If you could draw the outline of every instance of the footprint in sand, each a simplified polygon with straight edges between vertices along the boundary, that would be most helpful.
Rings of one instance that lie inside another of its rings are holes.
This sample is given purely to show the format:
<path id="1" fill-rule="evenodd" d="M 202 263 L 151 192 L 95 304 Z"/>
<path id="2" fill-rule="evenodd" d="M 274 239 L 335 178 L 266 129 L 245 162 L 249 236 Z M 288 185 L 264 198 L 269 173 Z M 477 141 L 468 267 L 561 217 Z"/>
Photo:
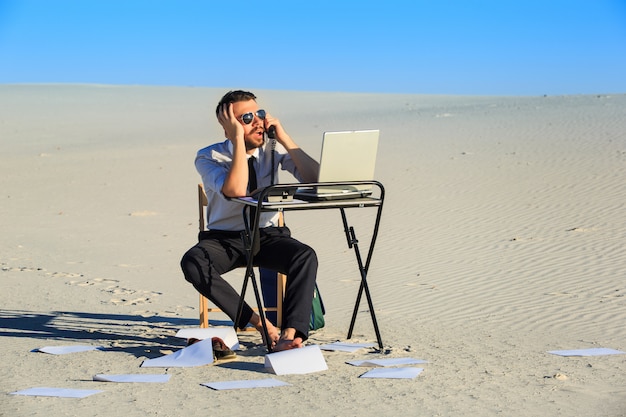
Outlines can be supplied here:
<path id="1" fill-rule="evenodd" d="M 88 286 L 93 286 L 107 284 L 115 284 L 119 282 L 120 281 L 110 279 L 100 278 L 96 278 L 92 280 L 82 281 L 70 281 L 66 284 L 70 285 L 74 285 L 83 287 Z"/>
<path id="2" fill-rule="evenodd" d="M 45 271 L 45 269 L 44 268 L 36 267 L 12 267 L 5 264 L 3 264 L 2 269 L 2 271 L 7 272 L 36 272 Z"/>
<path id="3" fill-rule="evenodd" d="M 7 272 L 43 272 L 47 276 L 54 278 L 79 278 L 84 276 L 84 274 L 72 272 L 48 272 L 45 268 L 41 267 L 27 267 L 23 266 L 19 267 L 10 266 L 3 263 L 2 266 L 2 271 Z"/>
<path id="4" fill-rule="evenodd" d="M 107 303 L 115 305 L 135 305 L 150 304 L 154 298 L 162 294 L 158 292 L 147 292 L 142 292 L 142 296 L 131 298 L 122 297 L 110 299 Z"/>
<path id="5" fill-rule="evenodd" d="M 148 310 L 136 310 L 132 312 L 133 315 L 138 316 L 144 317 L 146 318 L 156 316 L 158 315 L 158 313 Z"/>
<path id="6" fill-rule="evenodd" d="M 119 287 L 120 286 L 111 286 L 104 289 L 104 292 L 113 293 L 111 294 L 120 295 L 130 295 L 136 293 L 136 291 L 131 289 Z"/>
<path id="7" fill-rule="evenodd" d="M 565 230 L 568 232 L 580 232 L 578 233 L 585 232 L 591 232 L 595 230 L 594 228 L 587 228 L 575 227 L 573 228 Z"/>
<path id="8" fill-rule="evenodd" d="M 84 276 L 84 274 L 77 273 L 63 272 L 51 272 L 45 274 L 54 278 L 79 278 Z"/>

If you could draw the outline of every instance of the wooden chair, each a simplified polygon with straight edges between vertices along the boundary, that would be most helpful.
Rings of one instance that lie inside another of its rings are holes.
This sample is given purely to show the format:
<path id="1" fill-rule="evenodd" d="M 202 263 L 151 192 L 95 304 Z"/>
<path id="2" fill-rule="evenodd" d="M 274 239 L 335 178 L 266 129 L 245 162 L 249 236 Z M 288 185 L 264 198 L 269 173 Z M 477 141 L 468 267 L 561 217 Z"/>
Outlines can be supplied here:
<path id="1" fill-rule="evenodd" d="M 276 307 L 268 307 L 264 308 L 263 312 L 276 312 L 277 318 L 276 326 L 280 328 L 282 323 L 282 313 L 283 301 L 286 284 L 286 275 L 277 273 L 277 281 Z M 199 295 L 199 307 L 200 313 L 199 317 L 200 323 L 200 327 L 207 328 L 209 323 L 209 313 L 216 312 L 221 312 L 221 309 L 214 307 L 209 307 L 208 299 L 200 293 Z M 208 200 L 202 184 L 198 184 L 198 197 L 199 219 L 199 231 L 205 231 L 205 211 L 208 204 Z M 283 213 L 280 211 L 279 226 L 283 226 Z M 245 329 L 255 330 L 252 326 Z"/>

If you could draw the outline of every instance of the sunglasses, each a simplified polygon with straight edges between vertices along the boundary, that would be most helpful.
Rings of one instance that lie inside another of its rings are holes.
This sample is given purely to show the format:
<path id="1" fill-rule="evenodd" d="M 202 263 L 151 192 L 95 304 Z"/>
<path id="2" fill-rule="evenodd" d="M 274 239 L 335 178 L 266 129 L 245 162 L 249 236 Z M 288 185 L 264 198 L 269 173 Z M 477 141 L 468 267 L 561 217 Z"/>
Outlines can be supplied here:
<path id="1" fill-rule="evenodd" d="M 244 124 L 250 124 L 254 119 L 255 115 L 259 118 L 263 120 L 266 116 L 266 111 L 262 109 L 260 109 L 255 112 L 251 112 L 245 113 L 241 115 L 241 119 Z"/>

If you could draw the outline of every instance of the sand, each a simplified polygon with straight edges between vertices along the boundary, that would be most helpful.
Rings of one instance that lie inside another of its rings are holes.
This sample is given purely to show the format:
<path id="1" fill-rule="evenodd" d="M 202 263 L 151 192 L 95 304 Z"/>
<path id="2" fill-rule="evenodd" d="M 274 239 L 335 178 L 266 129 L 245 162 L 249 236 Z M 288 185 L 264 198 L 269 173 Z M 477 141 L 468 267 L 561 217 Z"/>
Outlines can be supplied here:
<path id="1" fill-rule="evenodd" d="M 560 357 L 546 351 L 603 347 L 626 351 L 626 94 L 543 97 L 484 97 L 256 91 L 261 105 L 280 119 L 287 130 L 313 156 L 318 157 L 324 130 L 381 129 L 376 177 L 387 189 L 382 225 L 368 278 L 385 350 L 364 349 L 355 353 L 323 352 L 329 370 L 315 374 L 274 376 L 263 369 L 265 351 L 256 333 L 240 332 L 239 360 L 228 365 L 159 369 L 140 368 L 141 361 L 181 349 L 185 342 L 173 336 L 178 329 L 197 326 L 197 293 L 183 278 L 178 263 L 183 252 L 195 243 L 197 230 L 195 152 L 224 137 L 214 117 L 214 105 L 227 89 L 88 85 L 0 85 L 0 187 L 1 249 L 0 342 L 3 364 L 0 385 L 0 416 L 125 416 L 266 415 L 373 416 L 401 414 L 428 416 L 622 416 L 626 415 L 626 356 Z M 347 248 L 338 212 L 323 211 L 286 214 L 293 234 L 316 249 L 321 263 L 318 282 L 327 311 L 325 328 L 310 335 L 309 345 L 345 340 L 359 282 L 353 252 Z M 425 359 L 424 371 L 414 379 L 359 379 L 365 369 L 345 364 L 349 360 L 405 357 Z M 172 376 L 167 384 L 118 384 L 91 381 L 93 374 L 167 373 Z M 104 392 L 82 399 L 17 396 L 8 393 L 33 387 L 98 389 Z M 289 383 L 287 387 L 215 391 L 199 384 L 204 382 L 273 378 Z M 77 344 L 102 346 L 105 350 L 55 356 L 31 351 L 40 347 Z M 367 308 L 362 304 L 352 342 L 376 341 Z M 371 217 L 367 210 L 350 211 L 362 248 L 368 243 Z M 238 288 L 242 274 L 233 273 L 232 282 Z M 215 325 L 225 320 L 213 315 Z"/>

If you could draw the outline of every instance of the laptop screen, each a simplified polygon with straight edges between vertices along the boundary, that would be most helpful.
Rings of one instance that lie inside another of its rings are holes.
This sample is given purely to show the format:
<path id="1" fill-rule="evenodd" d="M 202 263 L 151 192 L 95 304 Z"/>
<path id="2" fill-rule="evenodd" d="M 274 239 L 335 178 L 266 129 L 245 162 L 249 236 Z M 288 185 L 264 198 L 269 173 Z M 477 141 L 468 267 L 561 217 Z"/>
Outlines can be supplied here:
<path id="1" fill-rule="evenodd" d="M 379 130 L 365 130 L 359 131 L 324 132 L 320 161 L 319 182 L 354 181 L 367 180 L 373 180 L 378 146 Z"/>

